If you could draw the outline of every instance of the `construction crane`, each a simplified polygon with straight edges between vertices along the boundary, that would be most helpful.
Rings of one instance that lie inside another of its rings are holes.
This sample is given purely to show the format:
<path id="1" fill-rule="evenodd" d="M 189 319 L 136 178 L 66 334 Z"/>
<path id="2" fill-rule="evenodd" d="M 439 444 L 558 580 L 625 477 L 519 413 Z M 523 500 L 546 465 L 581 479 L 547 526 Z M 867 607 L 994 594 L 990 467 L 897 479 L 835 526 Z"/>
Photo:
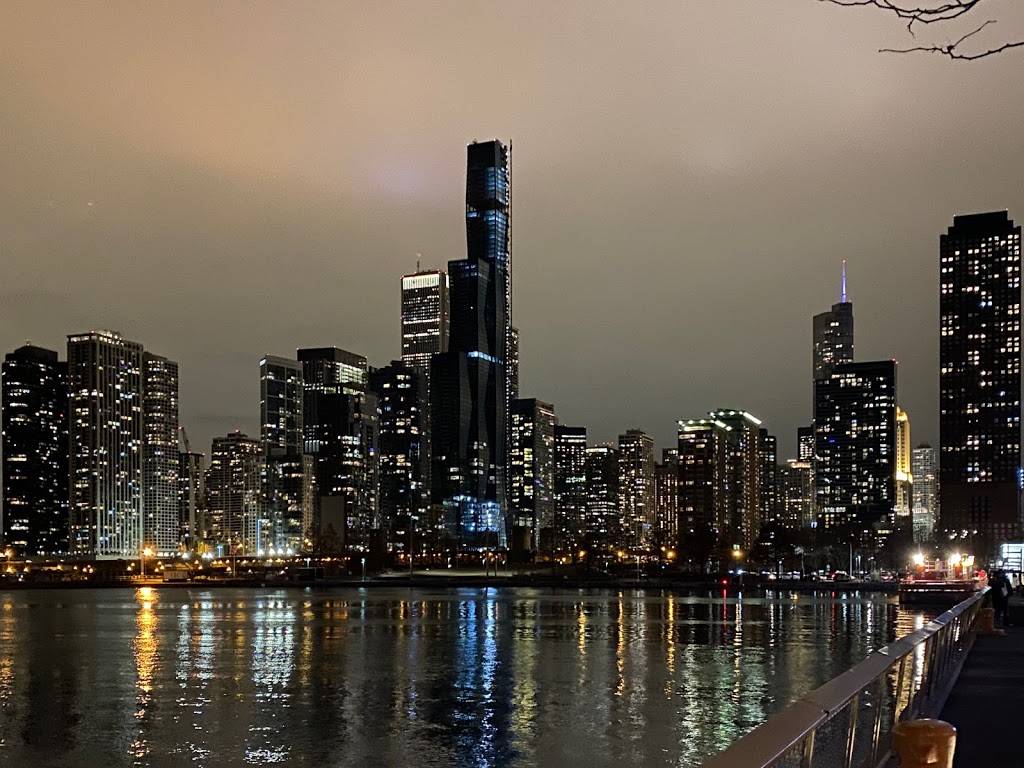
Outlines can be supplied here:
<path id="1" fill-rule="evenodd" d="M 188 477 L 188 506 L 187 539 L 189 549 L 195 550 L 199 541 L 197 521 L 197 490 L 201 471 L 199 455 L 192 452 L 187 432 L 184 426 L 179 426 L 179 450 L 184 447 Z"/>

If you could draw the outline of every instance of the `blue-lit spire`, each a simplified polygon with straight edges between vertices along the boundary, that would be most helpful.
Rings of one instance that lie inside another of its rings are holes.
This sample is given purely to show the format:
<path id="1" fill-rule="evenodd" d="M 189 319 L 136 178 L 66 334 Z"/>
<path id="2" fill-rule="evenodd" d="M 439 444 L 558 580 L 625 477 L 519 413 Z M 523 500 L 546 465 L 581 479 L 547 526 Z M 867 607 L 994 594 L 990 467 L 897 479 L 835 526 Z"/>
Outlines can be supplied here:
<path id="1" fill-rule="evenodd" d="M 841 289 L 841 303 L 847 303 L 847 286 L 846 263 L 845 258 L 842 262 Z"/>

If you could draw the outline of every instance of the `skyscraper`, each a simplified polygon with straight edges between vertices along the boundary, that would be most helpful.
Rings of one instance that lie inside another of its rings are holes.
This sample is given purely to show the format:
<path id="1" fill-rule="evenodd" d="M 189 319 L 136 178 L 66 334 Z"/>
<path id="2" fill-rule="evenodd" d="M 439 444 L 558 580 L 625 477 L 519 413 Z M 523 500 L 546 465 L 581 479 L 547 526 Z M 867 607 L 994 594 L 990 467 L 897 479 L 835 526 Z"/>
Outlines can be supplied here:
<path id="1" fill-rule="evenodd" d="M 368 369 L 365 357 L 336 348 L 299 349 L 297 356 L 302 365 L 304 386 L 304 449 L 313 459 L 316 488 L 315 501 L 307 527 L 312 547 L 322 550 L 328 541 L 331 547 L 369 549 L 374 533 L 380 529 L 378 469 L 379 429 L 377 396 L 368 390 Z"/>
<path id="2" fill-rule="evenodd" d="M 418 271 L 402 278 L 401 320 L 402 360 L 405 364 L 420 371 L 425 376 L 429 376 L 430 360 L 433 355 L 447 351 L 449 336 L 449 293 L 448 276 L 443 270 Z"/>
<path id="3" fill-rule="evenodd" d="M 835 365 L 854 361 L 854 329 L 853 306 L 848 300 L 846 286 L 846 263 L 844 259 L 842 269 L 842 279 L 839 303 L 832 305 L 831 310 L 815 315 L 813 319 L 813 375 L 815 380 L 827 378 Z"/>
<path id="4" fill-rule="evenodd" d="M 310 497 L 312 486 L 313 460 L 304 454 L 304 398 L 303 367 L 297 360 L 265 355 L 260 361 L 260 417 L 263 464 L 261 468 L 264 521 L 260 524 L 261 538 L 255 545 L 256 553 L 294 553 L 302 548 L 306 521 L 311 518 L 313 501 Z"/>
<path id="5" fill-rule="evenodd" d="M 97 330 L 68 337 L 68 375 L 70 398 L 69 447 L 70 515 L 70 547 L 76 555 L 101 559 L 138 558 L 143 546 L 143 448 L 145 439 L 143 425 L 142 345 L 125 339 L 114 331 Z"/>
<path id="6" fill-rule="evenodd" d="M 587 498 L 584 530 L 583 534 L 586 548 L 606 552 L 614 548 L 618 540 L 620 527 L 619 465 L 616 448 L 608 445 L 598 445 L 587 448 L 585 463 Z"/>
<path id="7" fill-rule="evenodd" d="M 938 451 L 925 443 L 912 450 L 913 498 L 912 518 L 913 522 L 913 538 L 915 543 L 926 543 L 933 540 L 936 523 L 939 518 L 938 467 Z"/>
<path id="8" fill-rule="evenodd" d="M 749 551 L 753 546 L 760 532 L 762 507 L 762 480 L 760 420 L 748 412 L 731 409 L 719 409 L 709 413 L 710 418 L 727 426 L 728 432 L 726 455 L 726 505 L 718 526 L 720 542 Z"/>
<path id="9" fill-rule="evenodd" d="M 555 545 L 556 551 L 575 552 L 580 545 L 586 515 L 587 493 L 586 465 L 587 445 L 587 429 L 583 427 L 555 425 L 554 478 Z"/>
<path id="10" fill-rule="evenodd" d="M 677 448 L 664 449 L 662 462 L 655 465 L 655 516 L 654 537 L 655 545 L 674 551 L 678 546 L 679 538 L 679 454 Z"/>
<path id="11" fill-rule="evenodd" d="M 820 526 L 841 531 L 845 539 L 867 545 L 878 543 L 891 529 L 895 507 L 896 449 L 896 361 L 882 361 L 840 364 L 833 367 L 829 377 L 818 381 L 816 386 L 815 459 L 814 469 L 816 500 Z"/>
<path id="12" fill-rule="evenodd" d="M 432 532 L 426 527 L 428 507 L 427 384 L 425 373 L 400 361 L 393 361 L 387 366 L 370 372 L 370 389 L 377 396 L 379 423 L 379 452 L 380 516 L 389 549 L 394 552 L 420 552 Z"/>
<path id="13" fill-rule="evenodd" d="M 618 437 L 619 485 L 621 518 L 620 523 L 624 543 L 629 545 L 634 551 L 647 550 L 652 545 L 655 521 L 654 441 L 650 436 L 638 429 L 631 429 Z"/>
<path id="14" fill-rule="evenodd" d="M 178 484 L 179 459 L 178 442 L 179 415 L 178 410 L 178 363 L 144 351 L 142 373 L 144 444 L 143 454 L 144 514 L 143 543 L 159 556 L 169 556 L 178 552 L 180 542 Z"/>
<path id="15" fill-rule="evenodd" d="M 762 526 L 776 522 L 778 515 L 778 454 L 776 437 L 770 434 L 766 428 L 760 428 L 759 433 L 759 461 L 761 469 L 760 486 L 760 522 Z"/>
<path id="16" fill-rule="evenodd" d="M 909 415 L 897 405 L 896 412 L 895 453 L 895 522 L 898 527 L 910 530 L 912 523 L 911 519 L 912 503 L 912 487 L 913 481 L 911 461 L 911 433 Z"/>
<path id="17" fill-rule="evenodd" d="M 256 554 L 267 534 L 262 530 L 265 518 L 262 500 L 262 480 L 261 475 L 262 451 L 260 442 L 236 430 L 224 436 L 213 438 L 209 463 L 205 479 L 210 541 L 224 554 Z"/>
<path id="18" fill-rule="evenodd" d="M 17 554 L 30 556 L 63 554 L 68 548 L 68 397 L 66 364 L 58 361 L 58 352 L 27 345 L 6 355 L 2 367 L 2 458 L 3 498 L 0 513 L 0 550 L 13 549 Z"/>
<path id="19" fill-rule="evenodd" d="M 448 536 L 461 548 L 476 549 L 506 545 L 507 531 L 508 412 L 511 390 L 507 354 L 511 337 L 510 304 L 511 297 L 509 235 L 510 182 L 508 149 L 498 141 L 471 144 L 468 148 L 466 201 L 467 259 L 449 262 L 451 313 L 449 350 L 431 358 L 432 503 L 440 510 Z"/>
<path id="20" fill-rule="evenodd" d="M 728 481 L 730 427 L 722 421 L 711 418 L 678 421 L 679 500 L 678 505 L 680 549 L 681 560 L 688 568 L 701 571 L 707 568 L 714 556 L 714 550 L 721 538 L 721 531 L 725 523 L 730 487 Z"/>
<path id="21" fill-rule="evenodd" d="M 509 398 L 511 402 L 519 397 L 519 329 L 514 327 L 510 328 L 508 355 Z"/>
<path id="22" fill-rule="evenodd" d="M 549 403 L 532 398 L 513 400 L 511 410 L 510 501 L 512 539 L 510 543 L 513 550 L 553 552 L 554 540 L 554 464 L 556 419 L 553 406 Z"/>
<path id="23" fill-rule="evenodd" d="M 799 427 L 797 431 L 798 447 L 797 457 L 799 461 L 812 462 L 814 457 L 814 428 L 811 424 L 810 426 Z"/>
<path id="24" fill-rule="evenodd" d="M 797 530 L 811 527 L 814 520 L 814 500 L 811 463 L 797 459 L 791 459 L 778 467 L 778 513 L 776 517 L 777 525 L 790 530 Z"/>
<path id="25" fill-rule="evenodd" d="M 940 481 L 940 524 L 946 537 L 971 538 L 976 556 L 992 554 L 1000 542 L 1020 536 L 1019 477 L 1021 462 L 1021 230 L 1004 211 L 958 216 L 940 240 Z"/>
<path id="26" fill-rule="evenodd" d="M 183 450 L 178 451 L 178 502 L 179 536 L 186 550 L 194 550 L 199 542 L 209 539 L 209 529 L 206 512 L 205 489 L 204 455 L 198 452 Z"/>

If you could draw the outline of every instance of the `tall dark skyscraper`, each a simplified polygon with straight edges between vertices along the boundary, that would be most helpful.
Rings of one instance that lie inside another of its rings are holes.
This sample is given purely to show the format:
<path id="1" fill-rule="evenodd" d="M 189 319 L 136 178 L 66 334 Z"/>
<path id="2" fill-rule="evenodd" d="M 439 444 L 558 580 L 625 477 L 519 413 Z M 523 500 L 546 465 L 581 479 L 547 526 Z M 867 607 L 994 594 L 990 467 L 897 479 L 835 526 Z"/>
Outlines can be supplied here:
<path id="1" fill-rule="evenodd" d="M 304 385 L 304 451 L 313 457 L 316 491 L 310 519 L 305 527 L 310 534 L 311 547 L 322 548 L 317 542 L 330 541 L 332 546 L 369 548 L 373 533 L 380 528 L 378 485 L 379 422 L 377 397 L 368 389 L 368 365 L 365 357 L 336 348 L 298 349 Z"/>
<path id="2" fill-rule="evenodd" d="M 584 540 L 587 549 L 607 552 L 614 549 L 619 540 L 620 530 L 619 462 L 617 448 L 607 445 L 598 445 L 587 448 L 585 463 L 587 490 L 587 500 L 584 530 Z"/>
<path id="3" fill-rule="evenodd" d="M 2 367 L 2 445 L 3 505 L 0 511 L 0 551 L 10 548 L 20 555 L 54 555 L 66 552 L 68 547 L 68 397 L 66 364 L 58 361 L 58 354 L 54 351 L 32 346 L 23 346 L 6 355 Z"/>
<path id="4" fill-rule="evenodd" d="M 832 306 L 831 310 L 815 315 L 813 319 L 813 376 L 815 380 L 827 378 L 833 366 L 854 361 L 854 329 L 853 306 L 848 300 L 846 285 L 846 263 L 844 259 L 842 271 L 840 302 Z"/>
<path id="5" fill-rule="evenodd" d="M 403 276 L 401 284 L 402 291 L 401 304 L 401 350 L 403 362 L 429 377 L 430 359 L 435 354 L 447 351 L 449 338 L 449 286 L 447 273 L 432 269 Z"/>
<path id="6" fill-rule="evenodd" d="M 77 555 L 99 559 L 138 559 L 143 545 L 143 450 L 144 442 L 142 345 L 125 339 L 119 334 L 104 329 L 68 336 L 70 521 L 71 550 Z"/>
<path id="7" fill-rule="evenodd" d="M 511 389 L 507 354 L 511 335 L 510 301 L 511 297 L 509 218 L 510 192 L 509 151 L 500 141 L 470 144 L 467 153 L 466 223 L 467 227 L 467 259 L 449 262 L 451 323 L 448 352 L 434 356 L 431 365 L 432 501 L 441 514 L 448 536 L 461 547 L 473 549 L 506 545 L 508 530 L 507 480 L 509 439 L 508 417 Z"/>
<path id="8" fill-rule="evenodd" d="M 681 562 L 685 562 L 687 567 L 699 570 L 705 569 L 713 555 L 712 551 L 718 541 L 728 505 L 729 427 L 722 421 L 710 418 L 679 421 L 678 426 L 679 497 L 678 506 L 678 519 Z"/>
<path id="9" fill-rule="evenodd" d="M 427 385 L 425 373 L 400 361 L 392 361 L 390 365 L 373 371 L 369 375 L 370 389 L 377 396 L 379 419 L 379 449 L 380 517 L 390 551 L 422 553 L 423 545 L 433 532 L 427 529 L 428 496 Z"/>
<path id="10" fill-rule="evenodd" d="M 940 526 L 945 536 L 972 537 L 976 556 L 991 554 L 1000 542 L 1021 536 L 1019 495 L 1021 455 L 1021 231 L 1004 211 L 954 217 L 954 223 L 940 239 L 940 451 L 939 464 Z"/>
<path id="11" fill-rule="evenodd" d="M 180 540 L 179 514 L 178 385 L 178 363 L 147 352 L 143 354 L 143 398 L 144 448 L 143 452 L 144 514 L 144 545 L 150 548 L 159 556 L 169 556 L 178 552 Z"/>
<path id="12" fill-rule="evenodd" d="M 296 360 L 266 355 L 260 361 L 260 413 L 262 456 L 263 510 L 265 517 L 259 527 L 260 539 L 256 544 L 256 552 L 291 554 L 302 549 L 306 522 L 311 518 L 313 502 L 311 495 L 313 476 L 313 460 L 304 454 L 304 390 L 302 365 Z"/>
<path id="13" fill-rule="evenodd" d="M 851 540 L 868 545 L 892 529 L 896 500 L 896 361 L 889 360 L 834 365 L 828 378 L 817 381 L 816 389 L 815 455 L 814 474 L 820 527 L 838 529 Z"/>
<path id="14" fill-rule="evenodd" d="M 678 515 L 679 493 L 679 454 L 677 448 L 664 449 L 662 462 L 655 466 L 655 544 L 668 550 L 673 550 L 678 546 L 679 536 Z"/>
<path id="15" fill-rule="evenodd" d="M 587 450 L 587 429 L 583 427 L 555 425 L 554 477 L 555 549 L 561 551 L 577 551 L 582 538 L 586 514 L 587 494 L 586 462 Z"/>

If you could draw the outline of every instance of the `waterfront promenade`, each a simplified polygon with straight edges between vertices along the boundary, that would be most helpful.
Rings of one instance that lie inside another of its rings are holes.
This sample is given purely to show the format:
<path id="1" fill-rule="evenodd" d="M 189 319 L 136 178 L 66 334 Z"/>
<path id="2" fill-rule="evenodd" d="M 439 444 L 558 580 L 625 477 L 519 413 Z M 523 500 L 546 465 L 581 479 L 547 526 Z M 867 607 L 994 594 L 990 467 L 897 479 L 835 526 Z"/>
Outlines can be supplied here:
<path id="1" fill-rule="evenodd" d="M 1024 766 L 1024 747 L 1019 736 L 1024 708 L 1024 630 L 1019 620 L 1024 612 L 1024 601 L 1017 599 L 1012 607 L 1017 609 L 1011 615 L 1018 620 L 1004 635 L 978 636 L 939 717 L 957 727 L 957 745 L 953 768 L 973 768 L 977 766 Z"/>

